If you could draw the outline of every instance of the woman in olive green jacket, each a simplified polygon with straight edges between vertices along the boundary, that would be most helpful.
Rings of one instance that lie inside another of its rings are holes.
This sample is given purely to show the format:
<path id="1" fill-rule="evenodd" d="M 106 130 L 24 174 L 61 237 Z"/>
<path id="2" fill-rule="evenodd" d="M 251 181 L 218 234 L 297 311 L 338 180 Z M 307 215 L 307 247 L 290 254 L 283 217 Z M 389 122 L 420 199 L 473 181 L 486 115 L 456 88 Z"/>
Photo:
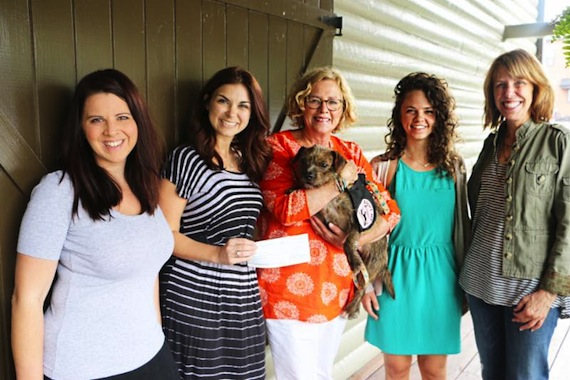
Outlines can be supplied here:
<path id="1" fill-rule="evenodd" d="M 459 281 L 467 295 L 474 324 L 476 340 L 482 365 L 482 379 L 548 379 L 548 347 L 559 317 L 570 317 L 570 149 L 570 131 L 562 126 L 547 122 L 553 114 L 554 93 L 538 61 L 524 50 L 514 50 L 498 57 L 491 65 L 485 81 L 485 126 L 492 130 L 474 167 L 468 184 L 469 202 L 473 218 L 472 240 L 465 257 Z"/>

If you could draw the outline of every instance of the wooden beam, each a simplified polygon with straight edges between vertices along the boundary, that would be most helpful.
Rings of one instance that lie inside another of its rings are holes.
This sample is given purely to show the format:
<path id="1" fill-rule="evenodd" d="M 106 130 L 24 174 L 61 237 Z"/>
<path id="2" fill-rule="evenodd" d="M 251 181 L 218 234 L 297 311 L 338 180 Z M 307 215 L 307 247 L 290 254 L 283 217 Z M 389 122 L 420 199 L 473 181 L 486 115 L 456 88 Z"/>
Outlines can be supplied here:
<path id="1" fill-rule="evenodd" d="M 512 25 L 506 25 L 504 30 L 503 37 L 503 41 L 512 38 L 521 38 L 536 37 L 538 38 L 548 36 L 552 34 L 554 27 L 554 23 L 544 22 L 537 23 L 528 24 Z"/>
<path id="2" fill-rule="evenodd" d="M 287 20 L 299 22 L 303 24 L 323 29 L 335 29 L 323 22 L 323 18 L 334 15 L 332 9 L 317 8 L 306 4 L 301 1 L 279 0 L 266 1 L 262 0 L 225 0 L 224 3 L 242 7 L 273 16 L 283 18 Z M 332 4 L 322 4 L 326 7 L 330 7 Z M 319 17 L 314 17 L 316 13 Z"/>
<path id="3" fill-rule="evenodd" d="M 33 188 L 47 171 L 43 164 L 25 140 L 11 123 L 4 113 L 0 111 L 0 165 L 21 192 L 27 197 Z"/>

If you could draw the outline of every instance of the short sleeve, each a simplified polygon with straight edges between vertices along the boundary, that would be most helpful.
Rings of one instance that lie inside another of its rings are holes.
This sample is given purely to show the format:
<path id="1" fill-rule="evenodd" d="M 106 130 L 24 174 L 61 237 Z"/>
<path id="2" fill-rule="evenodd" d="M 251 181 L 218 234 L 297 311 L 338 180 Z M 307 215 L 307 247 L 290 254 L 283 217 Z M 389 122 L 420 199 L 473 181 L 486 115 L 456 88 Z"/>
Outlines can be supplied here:
<path id="1" fill-rule="evenodd" d="M 186 146 L 181 146 L 174 149 L 169 155 L 162 169 L 161 176 L 174 184 L 178 195 L 183 198 L 189 199 L 194 191 L 193 187 L 197 184 L 196 176 L 197 176 L 200 169 L 206 169 L 203 161 L 198 154 L 192 147 Z"/>
<path id="2" fill-rule="evenodd" d="M 71 182 L 67 176 L 61 181 L 62 171 L 48 173 L 31 192 L 31 197 L 21 223 L 18 241 L 17 252 L 38 258 L 53 260 L 59 260 L 71 222 L 71 216 L 73 201 L 73 188 Z"/>

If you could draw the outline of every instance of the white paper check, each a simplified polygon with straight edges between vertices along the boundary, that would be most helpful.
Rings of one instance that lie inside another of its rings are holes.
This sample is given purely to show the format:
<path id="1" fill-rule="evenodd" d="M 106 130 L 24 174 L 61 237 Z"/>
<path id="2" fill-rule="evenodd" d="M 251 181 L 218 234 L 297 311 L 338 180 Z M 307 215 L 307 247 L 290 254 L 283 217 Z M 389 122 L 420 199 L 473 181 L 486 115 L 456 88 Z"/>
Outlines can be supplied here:
<path id="1" fill-rule="evenodd" d="M 259 241 L 256 241 L 257 247 L 256 253 L 250 261 L 248 265 L 259 268 L 273 268 L 287 266 L 302 263 L 306 263 L 310 261 L 310 250 L 308 234 L 302 234 L 300 235 L 290 236 Z"/>

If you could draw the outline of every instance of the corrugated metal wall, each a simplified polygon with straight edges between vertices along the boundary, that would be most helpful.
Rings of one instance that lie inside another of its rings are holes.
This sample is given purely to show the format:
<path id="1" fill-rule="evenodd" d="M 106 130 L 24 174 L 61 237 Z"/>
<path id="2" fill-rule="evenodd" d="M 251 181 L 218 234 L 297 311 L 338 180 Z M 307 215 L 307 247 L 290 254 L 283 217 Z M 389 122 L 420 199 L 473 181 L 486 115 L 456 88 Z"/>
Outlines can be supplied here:
<path id="1" fill-rule="evenodd" d="M 460 120 L 460 133 L 463 141 L 458 147 L 469 165 L 473 164 L 485 135 L 482 129 L 483 101 L 483 85 L 485 74 L 492 60 L 501 53 L 516 48 L 523 48 L 534 53 L 536 39 L 513 39 L 502 41 L 505 25 L 532 23 L 537 21 L 539 0 L 432 0 L 335 0 L 335 13 L 343 18 L 342 36 L 334 38 L 333 62 L 346 76 L 355 94 L 360 119 L 357 125 L 343 133 L 342 137 L 359 143 L 371 157 L 385 150 L 384 137 L 387 132 L 386 124 L 393 105 L 393 89 L 399 79 L 411 72 L 424 71 L 446 78 L 458 105 L 457 114 Z M 379 350 L 364 342 L 365 313 L 361 312 L 361 319 L 352 322 L 346 334 L 335 367 L 335 379 L 344 379 L 379 354 Z"/>
<path id="2" fill-rule="evenodd" d="M 460 149 L 467 159 L 472 158 L 480 149 L 483 99 L 482 84 L 489 64 L 499 53 L 520 47 L 535 53 L 535 39 L 513 39 L 502 41 L 504 26 L 537 22 L 538 0 L 436 0 L 432 1 L 416 0 L 335 0 L 335 13 L 344 18 L 343 36 L 335 38 L 333 61 L 347 76 L 358 100 L 360 121 L 357 127 L 348 132 L 346 137 L 359 141 L 372 156 L 384 149 L 383 137 L 386 132 L 385 126 L 393 104 L 393 88 L 400 78 L 413 71 L 425 71 L 446 78 L 458 105 L 457 113 L 461 122 L 460 133 L 464 141 Z"/>

